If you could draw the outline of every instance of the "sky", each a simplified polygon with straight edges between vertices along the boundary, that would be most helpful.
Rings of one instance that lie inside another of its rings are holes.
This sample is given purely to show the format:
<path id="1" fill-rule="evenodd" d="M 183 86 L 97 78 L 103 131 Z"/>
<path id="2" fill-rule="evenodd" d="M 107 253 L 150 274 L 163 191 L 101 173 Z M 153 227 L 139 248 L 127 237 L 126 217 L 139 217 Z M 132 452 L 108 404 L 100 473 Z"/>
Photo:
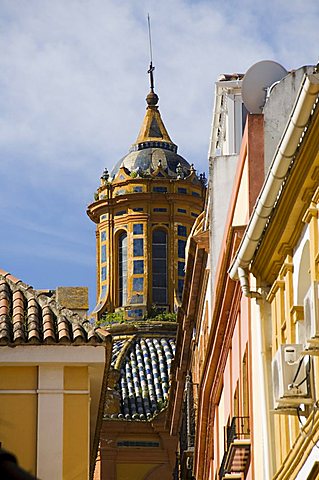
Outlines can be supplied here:
<path id="1" fill-rule="evenodd" d="M 89 285 L 91 310 L 95 300 L 95 226 L 86 215 L 86 206 L 91 203 L 104 167 L 110 169 L 126 153 L 136 138 L 145 112 L 145 98 L 149 90 L 147 71 L 149 62 L 147 14 L 151 17 L 155 89 L 160 99 L 159 104 L 162 117 L 172 139 L 179 147 L 179 153 L 200 171 L 208 171 L 207 156 L 214 98 L 214 83 L 221 73 L 245 73 L 251 65 L 261 60 L 275 60 L 289 70 L 319 62 L 318 41 L 319 2 L 315 0 L 222 0 L 0 0 L 0 267 L 36 288 L 55 288 L 59 286 Z"/>

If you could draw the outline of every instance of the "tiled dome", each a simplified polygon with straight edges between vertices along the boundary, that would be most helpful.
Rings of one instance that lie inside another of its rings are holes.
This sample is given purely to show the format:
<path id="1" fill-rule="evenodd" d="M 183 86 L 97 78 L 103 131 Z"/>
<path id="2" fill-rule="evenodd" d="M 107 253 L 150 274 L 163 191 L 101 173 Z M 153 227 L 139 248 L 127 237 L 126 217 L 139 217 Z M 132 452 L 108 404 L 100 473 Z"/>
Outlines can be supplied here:
<path id="1" fill-rule="evenodd" d="M 118 419 L 133 420 L 147 420 L 151 418 L 161 410 L 166 404 L 168 398 L 169 384 L 169 379 L 171 364 L 175 351 L 175 339 L 170 337 L 160 336 L 135 336 L 125 339 L 114 339 L 113 348 L 112 366 L 120 372 L 120 377 L 118 382 L 116 388 L 120 394 L 121 401 L 120 412 L 117 416 Z"/>
<path id="2" fill-rule="evenodd" d="M 152 147 L 148 147 L 140 150 L 131 151 L 117 163 L 111 173 L 111 177 L 115 176 L 121 166 L 123 166 L 131 172 L 142 172 L 145 174 L 149 174 L 157 168 L 160 161 L 163 168 L 169 176 L 177 177 L 178 172 L 177 167 L 181 168 L 183 175 L 188 176 L 192 168 L 186 160 L 175 152 L 164 148 L 161 146 L 155 146 L 156 142 L 151 142 Z"/>
<path id="3" fill-rule="evenodd" d="M 158 97 L 152 90 L 147 97 L 147 107 L 141 128 L 135 143 L 132 146 L 128 154 L 125 156 L 116 164 L 111 173 L 111 177 L 114 178 L 122 166 L 132 172 L 143 172 L 144 175 L 148 175 L 158 167 L 159 161 L 163 168 L 169 176 L 176 177 L 179 175 L 188 176 L 191 170 L 191 166 L 184 158 L 177 154 L 177 146 L 172 141 L 167 131 L 163 122 L 157 105 Z"/>

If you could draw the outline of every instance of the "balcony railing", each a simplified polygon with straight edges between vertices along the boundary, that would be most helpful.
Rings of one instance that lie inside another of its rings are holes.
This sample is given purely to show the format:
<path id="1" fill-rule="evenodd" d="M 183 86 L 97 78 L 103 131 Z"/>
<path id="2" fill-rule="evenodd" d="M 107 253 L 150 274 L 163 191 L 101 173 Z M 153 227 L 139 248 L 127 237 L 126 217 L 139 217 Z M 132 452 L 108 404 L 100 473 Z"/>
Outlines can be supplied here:
<path id="1" fill-rule="evenodd" d="M 222 480 L 227 473 L 238 473 L 243 472 L 246 476 L 250 461 L 250 430 L 249 417 L 233 417 L 231 424 L 227 427 L 226 436 L 226 449 L 221 464 L 219 472 L 219 479 Z"/>

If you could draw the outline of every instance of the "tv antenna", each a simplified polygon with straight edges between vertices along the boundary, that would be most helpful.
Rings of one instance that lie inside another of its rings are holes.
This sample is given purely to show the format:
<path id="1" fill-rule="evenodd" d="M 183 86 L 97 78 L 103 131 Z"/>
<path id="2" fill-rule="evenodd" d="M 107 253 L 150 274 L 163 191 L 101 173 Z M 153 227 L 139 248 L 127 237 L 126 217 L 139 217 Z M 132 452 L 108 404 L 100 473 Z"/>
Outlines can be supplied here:
<path id="1" fill-rule="evenodd" d="M 151 28 L 150 21 L 150 17 L 149 13 L 147 17 L 148 21 L 148 25 L 149 41 L 150 61 L 150 66 L 148 72 L 150 76 L 150 88 L 152 93 L 154 93 L 154 79 L 153 72 L 155 69 L 155 67 L 153 65 L 152 43 L 151 36 Z"/>

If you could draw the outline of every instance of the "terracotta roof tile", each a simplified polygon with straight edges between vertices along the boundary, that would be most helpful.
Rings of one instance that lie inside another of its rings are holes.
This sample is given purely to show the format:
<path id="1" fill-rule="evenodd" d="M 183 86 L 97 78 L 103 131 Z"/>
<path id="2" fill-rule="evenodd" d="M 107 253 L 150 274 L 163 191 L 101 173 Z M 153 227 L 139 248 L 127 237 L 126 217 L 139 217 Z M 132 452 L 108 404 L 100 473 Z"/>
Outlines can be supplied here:
<path id="1" fill-rule="evenodd" d="M 5 345 L 14 346 L 20 344 L 71 344 L 76 345 L 88 343 L 93 344 L 98 344 L 103 342 L 103 337 L 96 332 L 89 322 L 82 319 L 79 315 L 64 307 L 51 298 L 44 294 L 36 291 L 30 286 L 24 283 L 4 270 L 0 269 L 0 345 Z"/>

